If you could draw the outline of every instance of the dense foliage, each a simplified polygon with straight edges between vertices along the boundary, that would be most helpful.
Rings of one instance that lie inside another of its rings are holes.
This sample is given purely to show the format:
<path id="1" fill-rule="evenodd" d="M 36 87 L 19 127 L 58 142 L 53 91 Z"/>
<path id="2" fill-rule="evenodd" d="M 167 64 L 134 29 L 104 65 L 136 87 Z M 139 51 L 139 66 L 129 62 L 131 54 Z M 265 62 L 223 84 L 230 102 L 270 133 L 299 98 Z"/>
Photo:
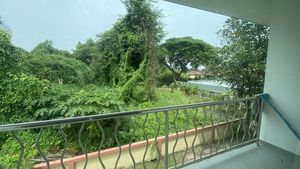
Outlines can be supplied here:
<path id="1" fill-rule="evenodd" d="M 53 45 L 52 41 L 48 40 L 45 41 L 37 45 L 31 52 L 31 53 L 35 55 L 44 56 L 48 55 L 57 54 L 67 56 L 68 56 L 71 54 L 67 51 L 65 51 L 54 48 Z"/>
<path id="2" fill-rule="evenodd" d="M 252 96 L 259 93 L 263 91 L 264 78 L 267 53 L 268 39 L 269 31 L 269 27 L 261 25 L 256 24 L 252 22 L 244 21 L 240 19 L 231 18 L 226 21 L 223 29 L 219 33 L 223 39 L 225 44 L 223 48 L 219 52 L 219 59 L 215 66 L 211 70 L 216 72 L 219 77 L 231 85 L 236 95 L 240 97 L 248 96 Z"/>
<path id="3" fill-rule="evenodd" d="M 28 70 L 30 74 L 32 74 L 41 79 L 46 79 L 52 82 L 58 83 L 63 84 L 61 83 L 74 84 L 84 84 L 92 82 L 93 78 L 93 73 L 88 65 L 72 57 L 68 57 L 63 55 L 56 54 L 46 55 L 38 55 L 33 53 L 31 54 L 27 54 L 25 58 Z"/>
<path id="4" fill-rule="evenodd" d="M 29 121 L 34 119 L 34 114 L 37 109 L 37 105 L 34 103 L 41 98 L 49 88 L 49 83 L 45 80 L 41 80 L 31 75 L 19 74 L 21 75 L 15 75 L 11 77 L 11 79 L 5 81 L 3 87 L 6 89 L 1 98 L 0 107 L 1 116 L 2 115 L 4 120 L 0 123 L 12 123 L 16 122 Z"/>
<path id="5" fill-rule="evenodd" d="M 191 37 L 184 37 L 180 38 L 173 38 L 169 39 L 163 44 L 161 46 L 164 50 L 162 51 L 164 51 L 161 57 L 162 62 L 174 75 L 179 80 L 183 72 L 184 73 L 185 73 L 190 69 L 189 66 L 195 69 L 196 69 L 200 66 L 208 66 L 214 59 L 216 55 L 213 47 L 210 45 L 199 39 L 195 39 Z"/>
<path id="6" fill-rule="evenodd" d="M 74 55 L 76 59 L 80 60 L 85 63 L 89 65 L 91 64 L 92 60 L 92 59 L 96 54 L 95 43 L 92 39 L 88 39 L 85 43 L 81 43 L 79 42 L 76 47 L 76 50 L 74 51 Z"/>
<path id="7" fill-rule="evenodd" d="M 199 102 L 214 99 L 221 99 L 221 97 L 198 97 L 209 92 L 200 94 L 198 88 L 175 82 L 179 80 L 183 80 L 182 75 L 192 68 L 203 66 L 214 68 L 220 77 L 231 84 L 239 96 L 251 95 L 260 91 L 263 83 L 264 67 L 267 42 L 268 28 L 239 20 L 231 19 L 227 21 L 221 35 L 227 41 L 217 58 L 213 47 L 201 40 L 187 37 L 167 39 L 165 43 L 160 44 L 164 34 L 159 18 L 161 14 L 153 5 L 151 0 L 124 0 L 127 13 L 118 20 L 111 29 L 97 36 L 95 40 L 89 39 L 84 43 L 78 43 L 73 53 L 55 48 L 50 40 L 38 44 L 31 52 L 15 47 L 11 42 L 11 36 L 5 28 L 0 24 L 0 118 L 2 124 L 82 116 L 116 112 L 126 110 L 141 109 Z M 103 148 L 111 147 L 117 145 L 114 133 L 117 126 L 120 144 L 125 144 L 129 142 L 129 136 L 132 131 L 132 121 L 137 125 L 136 133 L 133 141 L 144 140 L 144 135 L 142 127 L 145 115 L 138 116 L 140 117 L 105 120 L 99 122 L 104 128 L 106 135 L 103 144 Z M 0 153 L 7 156 L 0 156 L 0 168 L 15 168 L 18 158 L 19 145 L 11 135 L 1 133 L 0 138 Z M 39 131 L 34 129 L 16 133 L 24 143 L 25 148 L 22 166 L 26 168 L 32 167 L 32 159 L 39 156 L 34 144 Z M 63 139 L 57 128 L 45 129 L 41 137 L 40 145 L 43 151 L 49 153 L 59 153 L 63 146 Z M 97 123 L 86 123 L 83 129 L 82 141 L 88 152 L 98 150 L 101 133 Z M 67 148 L 67 154 L 78 154 L 82 153 L 77 140 L 81 124 L 72 124 L 60 126 L 68 137 L 69 144 Z M 164 115 L 151 114 L 145 128 L 150 137 L 155 137 L 157 120 L 164 120 Z M 195 127 L 188 120 L 194 118 L 192 110 L 183 112 L 179 115 L 177 124 L 180 129 Z M 170 126 L 175 118 L 174 112 L 170 112 Z M 200 121 L 202 117 L 200 112 L 197 117 Z M 158 134 L 163 135 L 163 129 Z M 169 130 L 174 133 L 174 128 Z M 161 88 L 155 88 L 159 84 Z M 164 128 L 164 123 L 160 128 Z"/>
<path id="8" fill-rule="evenodd" d="M 158 44 L 163 37 L 163 33 L 161 25 L 159 21 L 160 13 L 152 4 L 150 0 L 125 0 L 124 2 L 127 12 L 127 14 L 123 16 L 114 24 L 113 28 L 99 35 L 95 42 L 90 39 L 85 42 L 87 43 L 79 43 L 74 53 L 76 58 L 90 65 L 90 66 L 95 73 L 95 77 L 94 79 L 96 84 L 113 86 L 122 88 L 121 91 L 123 99 L 129 101 L 132 95 L 132 92 L 138 84 L 145 86 L 145 99 L 152 99 L 154 94 L 153 90 L 155 86 L 159 66 L 158 55 Z"/>
<path id="9" fill-rule="evenodd" d="M 36 101 L 36 105 L 40 108 L 35 111 L 35 117 L 39 119 L 44 119 L 64 117 L 74 117 L 79 116 L 96 114 L 114 112 L 120 111 L 124 108 L 124 104 L 121 98 L 120 93 L 117 89 L 113 89 L 108 87 L 100 87 L 93 85 L 87 85 L 83 87 L 72 85 L 59 85 L 53 84 L 49 90 L 41 97 Z"/>
<path id="10" fill-rule="evenodd" d="M 1 124 L 12 123 L 89 115 L 121 111 L 126 108 L 124 101 L 132 100 L 137 103 L 145 99 L 150 99 L 154 94 L 155 81 L 158 68 L 157 46 L 163 35 L 159 20 L 160 14 L 153 6 L 150 0 L 126 0 L 124 3 L 128 13 L 120 18 L 112 29 L 98 36 L 95 42 L 90 39 L 83 43 L 79 43 L 73 53 L 55 48 L 50 40 L 40 43 L 30 52 L 13 46 L 11 42 L 11 36 L 1 24 L 0 31 L 0 116 Z M 9 168 L 15 168 L 18 160 L 19 144 L 10 135 L 3 133 L 0 137 L 0 153 L 7 156 L 0 156 L 0 167 Z M 103 121 L 100 125 L 105 126 L 106 139 L 103 144 L 103 148 L 117 145 L 116 144 L 113 134 L 116 125 L 120 125 L 119 130 L 121 143 L 127 143 L 129 126 L 128 119 Z M 39 155 L 34 145 L 39 130 L 29 130 L 16 133 L 23 142 L 25 147 L 23 164 L 23 168 L 31 168 L 33 161 L 31 160 Z M 63 145 L 63 139 L 54 127 L 43 131 L 40 145 L 44 152 L 55 153 L 59 151 Z M 95 123 L 89 123 L 84 127 L 83 141 L 89 151 L 98 149 L 99 133 L 98 128 Z M 61 126 L 68 136 L 69 143 L 68 152 L 72 154 L 81 153 L 77 140 L 80 124 Z M 139 88 L 141 93 L 133 93 L 135 88 Z"/>
<path id="11" fill-rule="evenodd" d="M 1 81 L 0 83 L 5 81 L 5 79 L 9 79 L 12 75 L 17 73 L 20 72 L 21 64 L 20 59 L 21 61 L 21 58 L 19 54 L 19 50 L 11 44 L 11 36 L 4 28 L 0 27 L 0 75 Z"/>

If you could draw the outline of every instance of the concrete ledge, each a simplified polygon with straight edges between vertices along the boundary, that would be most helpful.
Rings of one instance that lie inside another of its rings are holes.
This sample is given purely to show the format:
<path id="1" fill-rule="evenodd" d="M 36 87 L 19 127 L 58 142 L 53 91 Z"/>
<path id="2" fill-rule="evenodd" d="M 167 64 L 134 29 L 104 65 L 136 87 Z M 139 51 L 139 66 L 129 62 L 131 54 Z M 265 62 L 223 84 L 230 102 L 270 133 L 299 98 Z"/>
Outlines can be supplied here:
<path id="1" fill-rule="evenodd" d="M 178 133 L 178 142 L 176 148 L 176 152 L 179 151 L 186 150 L 184 149 L 191 147 L 193 141 L 196 136 L 195 146 L 200 145 L 203 141 L 201 137 L 197 137 L 200 132 L 203 133 L 206 140 L 214 141 L 223 137 L 217 136 L 215 130 L 223 131 L 224 132 L 226 128 L 226 121 L 218 124 L 206 126 L 204 128 L 200 128 L 188 130 L 184 134 L 184 131 Z M 155 140 L 154 138 L 149 139 L 148 142 L 146 140 L 137 142 L 131 144 L 131 150 L 134 157 L 136 163 L 141 163 L 143 160 L 143 154 L 144 156 L 146 146 L 150 147 L 146 155 L 145 161 L 150 161 L 158 158 L 159 154 L 164 157 L 165 137 L 163 136 L 157 138 L 156 145 L 159 152 L 156 151 L 156 147 L 154 146 Z M 130 167 L 132 164 L 132 160 L 129 154 L 129 144 L 123 145 L 119 150 L 119 147 L 115 147 L 106 149 L 100 151 L 100 155 L 104 163 L 107 168 L 113 168 L 118 155 L 121 148 L 122 155 L 120 160 L 118 164 L 119 167 Z M 74 156 L 76 157 L 64 158 L 63 162 L 67 169 L 74 169 L 79 168 L 83 166 L 86 159 L 84 155 Z M 87 154 L 88 158 L 88 167 L 93 168 L 93 166 L 100 166 L 100 163 L 98 159 L 98 151 Z M 62 168 L 60 160 L 50 161 L 50 169 L 58 169 Z M 169 134 L 169 149 L 175 145 L 175 141 L 177 137 L 177 133 Z M 46 163 L 41 163 L 33 166 L 34 169 L 46 169 L 47 167 Z M 184 135 L 188 143 L 188 147 L 187 148 L 184 142 Z M 237 123 L 241 119 L 237 119 L 233 121 L 233 123 Z M 226 137 L 232 133 L 228 132 Z M 169 154 L 173 153 L 170 150 Z M 227 124 L 230 125 L 231 121 Z"/>

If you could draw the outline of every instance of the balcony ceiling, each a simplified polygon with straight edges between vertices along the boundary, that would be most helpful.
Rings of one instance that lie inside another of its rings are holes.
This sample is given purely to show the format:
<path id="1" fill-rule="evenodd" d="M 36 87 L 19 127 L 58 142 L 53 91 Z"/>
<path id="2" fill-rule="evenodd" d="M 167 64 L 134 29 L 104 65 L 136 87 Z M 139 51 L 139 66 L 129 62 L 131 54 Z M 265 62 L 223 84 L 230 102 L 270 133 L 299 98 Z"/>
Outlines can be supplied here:
<path id="1" fill-rule="evenodd" d="M 270 25 L 270 18 L 271 14 L 272 0 L 164 0 L 171 2 L 191 7 L 203 10 L 228 16 L 232 17 L 236 17 L 244 19 L 265 25 Z"/>

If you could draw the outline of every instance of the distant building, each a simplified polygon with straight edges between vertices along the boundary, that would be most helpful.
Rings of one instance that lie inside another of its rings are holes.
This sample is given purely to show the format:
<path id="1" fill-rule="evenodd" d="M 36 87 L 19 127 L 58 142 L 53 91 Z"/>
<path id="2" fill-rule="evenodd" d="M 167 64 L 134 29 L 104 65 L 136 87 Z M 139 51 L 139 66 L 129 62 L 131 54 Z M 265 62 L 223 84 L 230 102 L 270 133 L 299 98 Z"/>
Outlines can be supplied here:
<path id="1" fill-rule="evenodd" d="M 194 79 L 206 77 L 210 77 L 213 76 L 213 73 L 206 70 L 192 70 L 188 72 L 189 78 L 190 79 Z"/>
<path id="2" fill-rule="evenodd" d="M 188 72 L 189 77 L 190 79 L 194 79 L 199 77 L 203 74 L 199 71 L 197 70 L 192 70 Z"/>

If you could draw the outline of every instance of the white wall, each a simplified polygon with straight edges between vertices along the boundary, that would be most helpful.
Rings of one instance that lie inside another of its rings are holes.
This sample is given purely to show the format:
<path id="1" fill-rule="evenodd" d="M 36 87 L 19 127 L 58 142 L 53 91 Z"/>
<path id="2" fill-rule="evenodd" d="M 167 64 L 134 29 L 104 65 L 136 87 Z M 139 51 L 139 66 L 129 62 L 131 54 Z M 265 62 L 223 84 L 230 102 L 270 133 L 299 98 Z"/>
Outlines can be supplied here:
<path id="1" fill-rule="evenodd" d="M 269 93 L 274 104 L 283 112 L 284 112 L 288 119 L 300 130 L 300 0 L 274 0 L 272 6 L 271 22 L 270 23 L 271 29 L 268 53 L 266 73 L 264 92 Z M 277 115 L 268 108 L 266 108 L 263 113 L 261 133 L 261 139 L 275 145 L 294 153 L 300 155 L 300 146 L 299 142 L 296 138 L 278 117 Z"/>
<path id="2" fill-rule="evenodd" d="M 215 0 L 165 0 L 172 2 L 200 9 L 235 17 L 252 20 L 258 23 L 270 25 L 271 26 L 271 30 L 268 53 L 266 74 L 264 92 L 270 94 L 273 102 L 279 109 L 285 113 L 287 117 L 297 128 L 300 132 L 300 0 Z M 263 114 L 261 133 L 260 138 L 265 141 L 275 145 L 298 155 L 300 155 L 300 143 L 277 115 L 266 107 Z"/>

